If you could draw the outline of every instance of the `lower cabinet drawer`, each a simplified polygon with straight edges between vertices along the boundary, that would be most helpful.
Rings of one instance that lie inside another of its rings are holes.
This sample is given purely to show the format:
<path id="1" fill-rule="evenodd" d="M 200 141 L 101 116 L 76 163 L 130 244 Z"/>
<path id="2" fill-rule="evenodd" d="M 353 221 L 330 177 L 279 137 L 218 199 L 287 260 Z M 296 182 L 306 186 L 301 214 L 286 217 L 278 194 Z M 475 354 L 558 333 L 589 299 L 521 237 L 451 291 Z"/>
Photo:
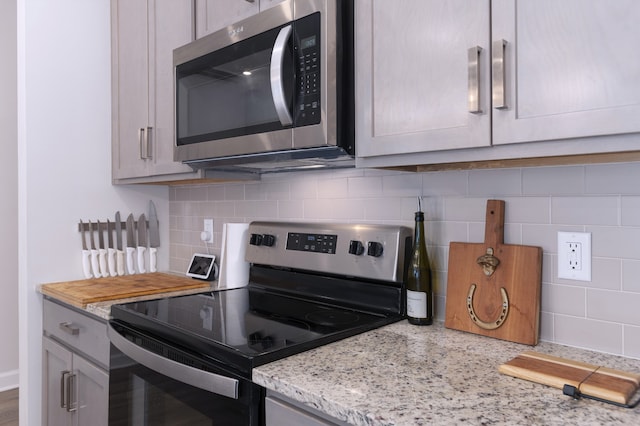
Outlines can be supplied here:
<path id="1" fill-rule="evenodd" d="M 327 418 L 322 418 L 326 416 L 318 412 L 313 414 L 310 408 L 301 406 L 296 406 L 289 402 L 285 401 L 286 397 L 270 393 L 265 399 L 265 422 L 266 426 L 339 426 L 345 423 L 331 421 Z"/>
<path id="2" fill-rule="evenodd" d="M 107 327 L 106 323 L 70 309 L 46 299 L 45 298 L 43 310 L 43 327 L 44 333 L 86 355 L 98 362 L 106 369 L 109 367 L 109 340 L 107 334 Z"/>

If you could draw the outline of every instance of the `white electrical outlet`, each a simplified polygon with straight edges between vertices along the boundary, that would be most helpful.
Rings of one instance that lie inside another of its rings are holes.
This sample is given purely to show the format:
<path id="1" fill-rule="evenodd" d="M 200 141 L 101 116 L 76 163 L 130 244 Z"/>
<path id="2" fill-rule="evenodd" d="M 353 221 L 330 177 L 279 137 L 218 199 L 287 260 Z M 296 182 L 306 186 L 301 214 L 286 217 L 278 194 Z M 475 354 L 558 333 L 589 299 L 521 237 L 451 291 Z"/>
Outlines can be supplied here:
<path id="1" fill-rule="evenodd" d="M 213 219 L 204 219 L 203 227 L 203 231 L 201 235 L 201 238 L 203 242 L 209 243 L 213 243 L 214 241 L 213 223 Z"/>
<path id="2" fill-rule="evenodd" d="M 565 232 L 558 232 L 558 278 L 585 281 L 591 281 L 591 233 Z"/>

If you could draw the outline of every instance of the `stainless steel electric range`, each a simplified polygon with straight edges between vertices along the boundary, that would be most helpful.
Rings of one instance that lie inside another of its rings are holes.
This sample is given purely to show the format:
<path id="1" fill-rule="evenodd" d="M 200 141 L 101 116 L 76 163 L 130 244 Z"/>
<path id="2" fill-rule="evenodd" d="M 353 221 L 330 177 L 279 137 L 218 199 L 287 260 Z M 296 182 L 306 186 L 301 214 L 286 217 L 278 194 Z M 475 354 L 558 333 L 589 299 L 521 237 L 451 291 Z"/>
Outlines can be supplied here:
<path id="1" fill-rule="evenodd" d="M 264 425 L 264 389 L 251 382 L 251 368 L 398 321 L 404 317 L 404 279 L 405 263 L 411 244 L 411 230 L 401 226 L 303 223 L 254 222 L 250 226 L 246 258 L 250 263 L 250 279 L 246 287 L 113 306 L 109 330 L 111 348 L 109 425 Z"/>

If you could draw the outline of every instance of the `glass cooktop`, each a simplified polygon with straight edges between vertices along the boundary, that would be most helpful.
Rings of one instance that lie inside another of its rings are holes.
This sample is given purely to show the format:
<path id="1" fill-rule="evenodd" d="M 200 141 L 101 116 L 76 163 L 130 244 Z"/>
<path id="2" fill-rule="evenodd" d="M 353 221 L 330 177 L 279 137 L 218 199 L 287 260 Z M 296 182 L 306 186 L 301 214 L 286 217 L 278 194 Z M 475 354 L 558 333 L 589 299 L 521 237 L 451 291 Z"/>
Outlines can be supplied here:
<path id="1" fill-rule="evenodd" d="M 363 312 L 302 299 L 294 296 L 278 294 L 254 287 L 237 288 L 191 295 L 117 305 L 112 307 L 112 315 L 115 320 L 136 329 L 145 331 L 197 354 L 247 372 L 253 367 L 397 321 L 399 317 Z"/>

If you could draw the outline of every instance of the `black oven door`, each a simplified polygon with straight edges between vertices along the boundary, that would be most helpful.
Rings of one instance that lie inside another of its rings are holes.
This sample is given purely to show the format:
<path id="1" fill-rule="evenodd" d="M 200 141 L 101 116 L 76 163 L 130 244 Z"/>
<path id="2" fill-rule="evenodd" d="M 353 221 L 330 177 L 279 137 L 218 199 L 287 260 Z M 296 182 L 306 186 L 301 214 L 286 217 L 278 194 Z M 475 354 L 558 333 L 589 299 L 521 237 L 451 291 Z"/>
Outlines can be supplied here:
<path id="1" fill-rule="evenodd" d="M 154 426 L 197 425 L 256 426 L 264 424 L 264 390 L 247 379 L 236 376 L 180 349 L 121 325 L 110 323 L 108 331 L 111 342 L 109 390 L 109 425 Z"/>

